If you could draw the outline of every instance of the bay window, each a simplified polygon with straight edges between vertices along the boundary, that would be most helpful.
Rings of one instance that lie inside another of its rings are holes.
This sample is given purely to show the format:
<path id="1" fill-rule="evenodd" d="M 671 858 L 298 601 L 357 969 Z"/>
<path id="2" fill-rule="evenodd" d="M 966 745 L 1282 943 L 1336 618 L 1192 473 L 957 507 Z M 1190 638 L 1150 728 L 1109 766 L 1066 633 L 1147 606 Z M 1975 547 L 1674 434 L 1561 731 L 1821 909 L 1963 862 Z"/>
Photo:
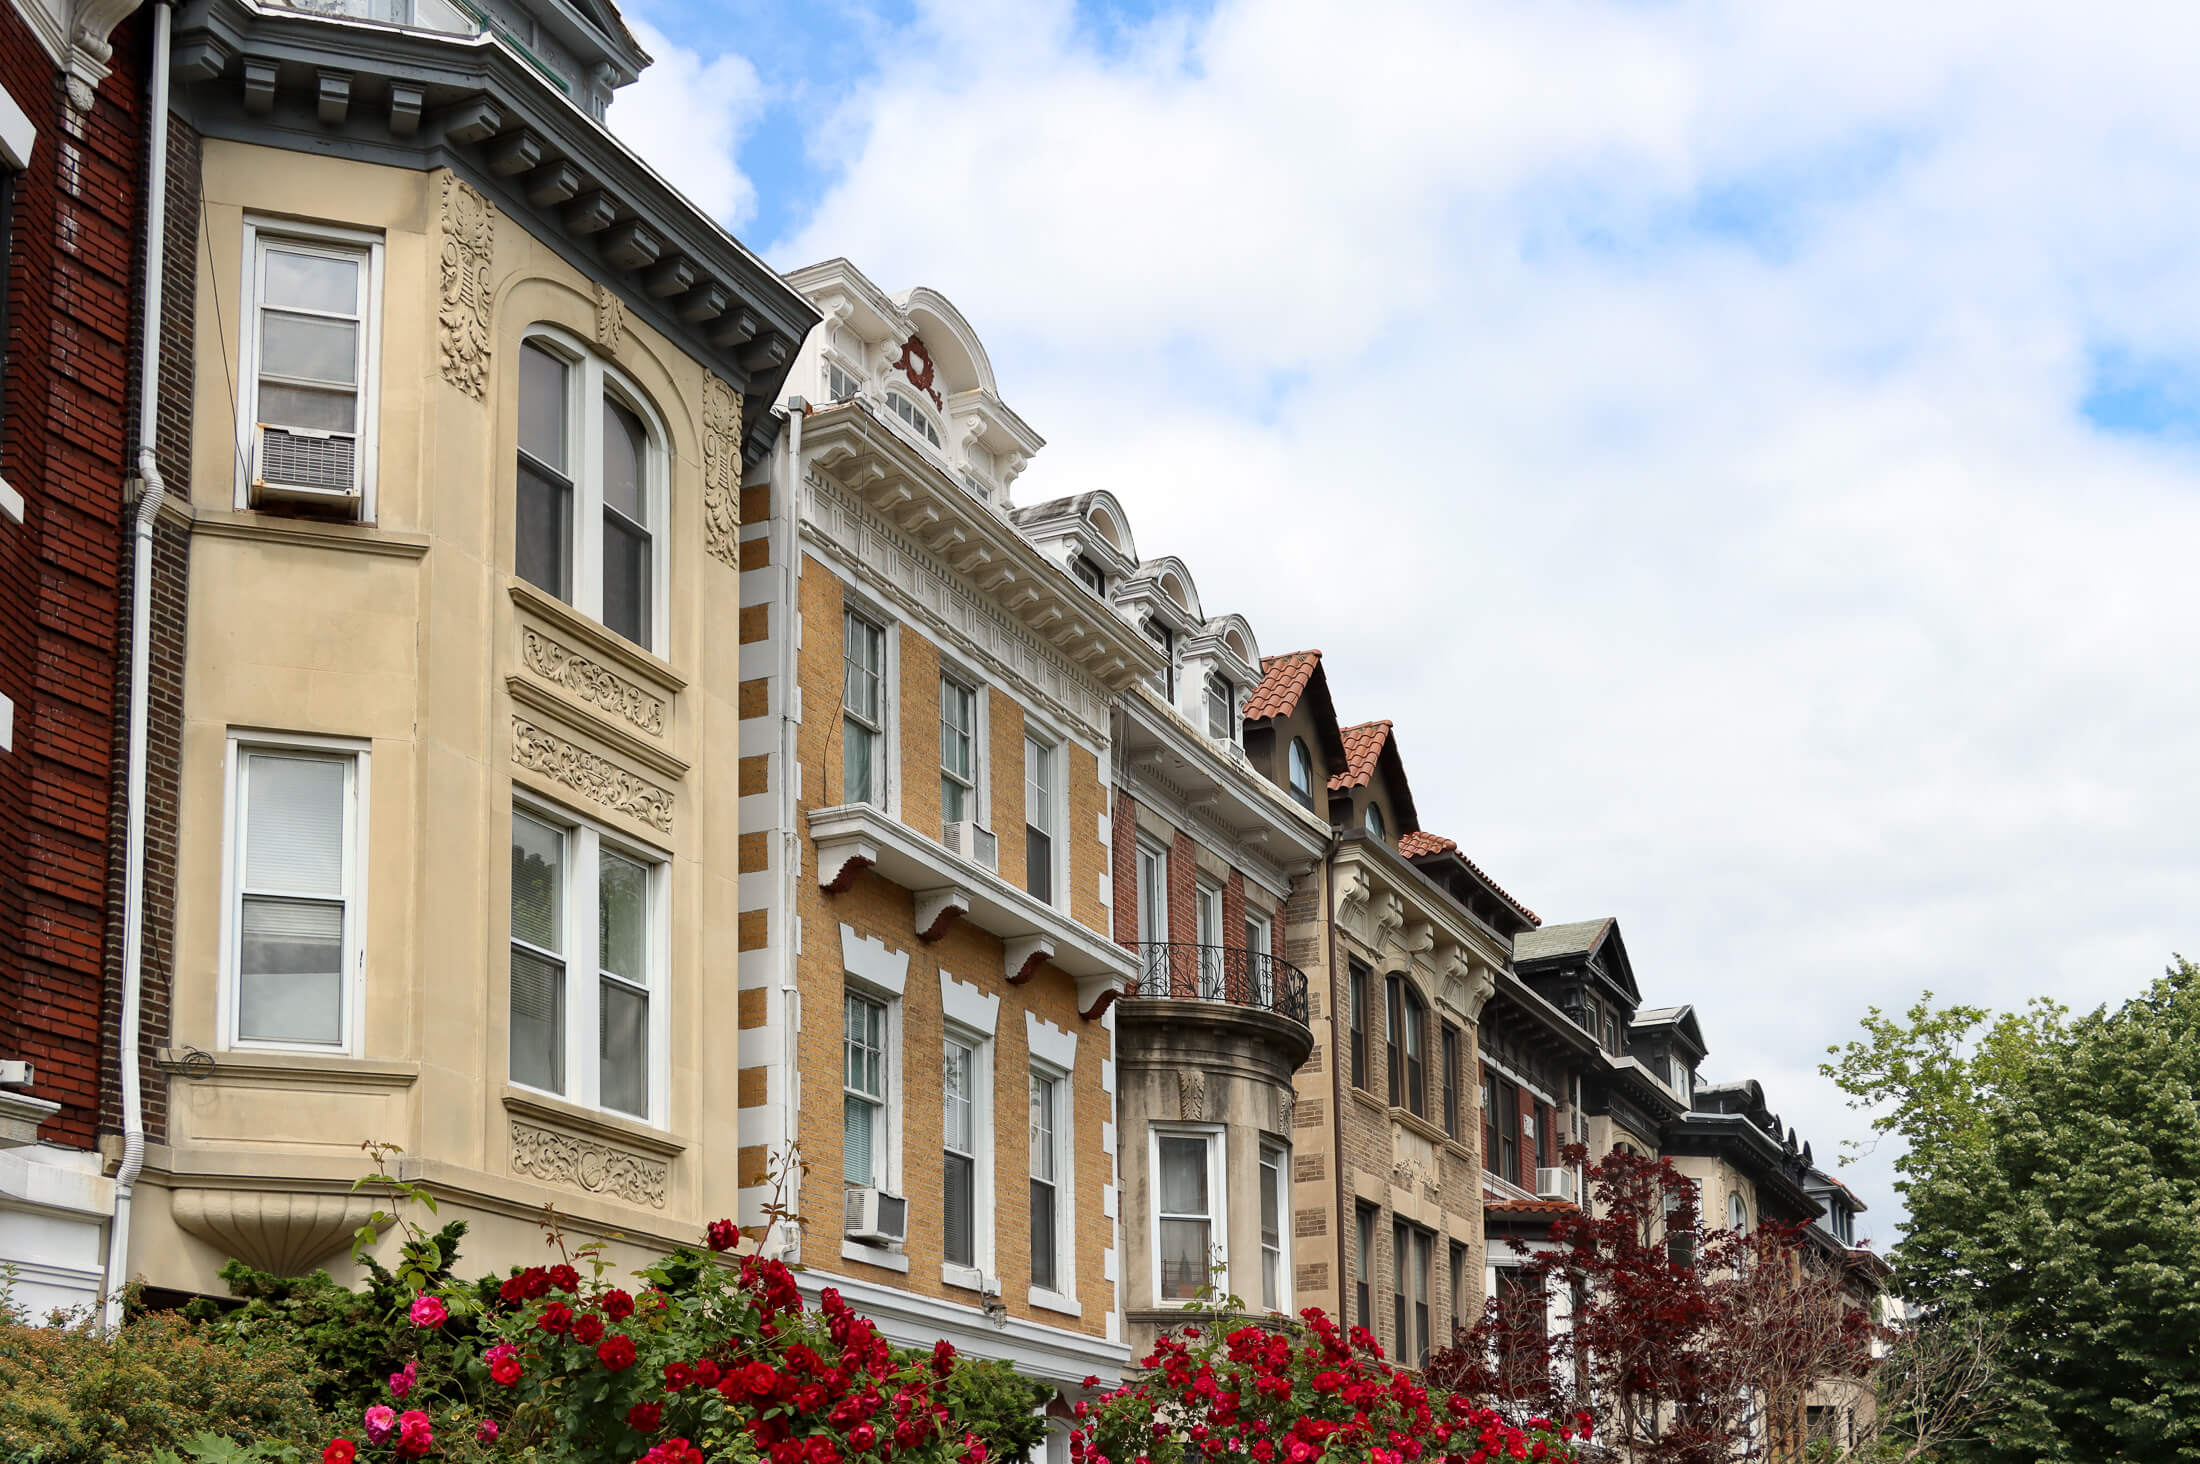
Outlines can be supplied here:
<path id="1" fill-rule="evenodd" d="M 1152 1130 L 1151 1166 L 1154 1177 L 1156 1295 L 1160 1302 L 1191 1300 L 1210 1283 L 1210 1268 L 1221 1255 L 1223 1189 L 1219 1174 L 1220 1132 L 1174 1132 Z"/>

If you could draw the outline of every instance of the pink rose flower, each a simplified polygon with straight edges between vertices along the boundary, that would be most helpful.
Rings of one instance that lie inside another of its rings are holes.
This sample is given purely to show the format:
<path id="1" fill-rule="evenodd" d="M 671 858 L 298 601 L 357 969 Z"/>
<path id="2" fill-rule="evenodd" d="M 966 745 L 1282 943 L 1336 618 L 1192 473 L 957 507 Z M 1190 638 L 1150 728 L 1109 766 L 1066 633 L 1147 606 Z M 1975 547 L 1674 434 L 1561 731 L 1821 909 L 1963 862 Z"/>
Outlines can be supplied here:
<path id="1" fill-rule="evenodd" d="M 378 1446 L 384 1443 L 396 1429 L 398 1416 L 395 1410 L 387 1406 L 378 1404 L 370 1407 L 364 1412 L 363 1421 L 369 1444 Z"/>
<path id="2" fill-rule="evenodd" d="M 437 1297 L 425 1294 L 416 1298 L 410 1309 L 410 1319 L 415 1328 L 428 1329 L 441 1326 L 447 1318 L 448 1312 L 444 1303 Z"/>
<path id="3" fill-rule="evenodd" d="M 409 1359 L 403 1369 L 389 1376 L 388 1383 L 391 1391 L 395 1397 L 402 1399 L 409 1394 L 417 1380 L 417 1362 Z"/>
<path id="4" fill-rule="evenodd" d="M 493 1443 L 500 1433 L 499 1425 L 492 1419 L 483 1418 L 477 1428 L 477 1440 L 484 1444 Z"/>

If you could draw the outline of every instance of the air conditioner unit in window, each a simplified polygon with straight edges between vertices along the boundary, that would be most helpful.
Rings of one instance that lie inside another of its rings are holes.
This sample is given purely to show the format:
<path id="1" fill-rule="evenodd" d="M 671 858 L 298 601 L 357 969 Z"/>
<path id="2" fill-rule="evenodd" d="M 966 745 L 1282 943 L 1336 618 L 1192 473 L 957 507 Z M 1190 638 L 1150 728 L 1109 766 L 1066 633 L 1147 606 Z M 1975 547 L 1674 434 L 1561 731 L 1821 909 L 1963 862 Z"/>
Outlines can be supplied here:
<path id="1" fill-rule="evenodd" d="M 845 1191 L 844 1208 L 844 1233 L 848 1239 L 864 1243 L 887 1245 L 902 1243 L 905 1238 L 907 1202 L 904 1197 L 892 1195 L 876 1188 L 852 1188 Z"/>
<path id="2" fill-rule="evenodd" d="M 986 868 L 997 872 L 998 866 L 997 836 L 974 821 L 965 820 L 945 824 L 943 831 L 943 844 L 949 850 Z"/>
<path id="3" fill-rule="evenodd" d="M 357 438 L 353 435 L 262 425 L 255 430 L 249 503 L 255 507 L 273 505 L 310 506 L 356 514 L 360 501 Z"/>
<path id="4" fill-rule="evenodd" d="M 1574 1170 L 1561 1167 L 1537 1169 L 1538 1182 L 1537 1187 L 1539 1198 L 1561 1200 L 1571 1203 L 1579 1204 L 1579 1178 Z"/>

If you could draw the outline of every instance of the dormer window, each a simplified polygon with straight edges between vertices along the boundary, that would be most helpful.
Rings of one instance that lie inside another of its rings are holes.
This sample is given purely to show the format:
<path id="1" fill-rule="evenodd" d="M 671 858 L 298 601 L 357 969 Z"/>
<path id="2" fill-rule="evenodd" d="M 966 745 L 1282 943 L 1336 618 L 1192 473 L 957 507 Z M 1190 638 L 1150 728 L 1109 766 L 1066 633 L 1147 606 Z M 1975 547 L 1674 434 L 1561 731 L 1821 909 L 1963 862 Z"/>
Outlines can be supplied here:
<path id="1" fill-rule="evenodd" d="M 1209 735 L 1220 740 L 1236 742 L 1235 688 L 1229 679 L 1218 674 L 1209 674 L 1206 684 L 1206 704 Z"/>
<path id="2" fill-rule="evenodd" d="M 1365 810 L 1364 823 L 1367 832 L 1378 840 L 1387 840 L 1386 822 L 1379 805 L 1370 802 Z"/>
<path id="3" fill-rule="evenodd" d="M 1150 619 L 1143 623 L 1143 631 L 1162 651 L 1166 664 L 1155 680 L 1155 688 L 1167 700 L 1173 704 L 1176 696 L 1176 671 L 1173 633 L 1169 627 L 1156 620 Z"/>
<path id="4" fill-rule="evenodd" d="M 888 391 L 885 398 L 887 407 L 920 437 L 936 449 L 942 447 L 942 440 L 938 430 L 929 417 L 906 396 L 896 391 Z"/>
<path id="5" fill-rule="evenodd" d="M 1294 799 L 1309 810 L 1314 809 L 1313 772 L 1311 755 L 1303 739 L 1294 738 L 1289 745 L 1288 758 L 1289 791 Z"/>
<path id="6" fill-rule="evenodd" d="M 1669 1058 L 1672 1085 L 1675 1091 L 1684 1101 L 1692 1103 L 1693 1096 L 1692 1085 L 1692 1074 L 1688 1066 L 1680 1056 L 1673 1054 Z"/>
<path id="7" fill-rule="evenodd" d="M 1106 577 L 1101 568 L 1088 556 L 1078 555 L 1072 561 L 1071 568 L 1077 579 L 1096 596 L 1104 599 L 1106 594 Z"/>
<path id="8" fill-rule="evenodd" d="M 828 402 L 838 403 L 850 400 L 859 394 L 860 386 L 858 379 L 833 362 L 826 362 L 824 369 L 824 378 Z"/>

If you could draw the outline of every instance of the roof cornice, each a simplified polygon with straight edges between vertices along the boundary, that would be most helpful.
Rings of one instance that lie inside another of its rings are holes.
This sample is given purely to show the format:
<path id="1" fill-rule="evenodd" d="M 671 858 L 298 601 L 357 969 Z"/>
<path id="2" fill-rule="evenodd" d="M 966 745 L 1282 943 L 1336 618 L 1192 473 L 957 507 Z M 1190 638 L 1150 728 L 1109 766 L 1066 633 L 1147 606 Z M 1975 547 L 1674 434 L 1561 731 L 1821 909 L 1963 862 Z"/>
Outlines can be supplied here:
<path id="1" fill-rule="evenodd" d="M 780 424 L 771 408 L 798 348 L 820 316 L 788 283 L 493 33 L 466 36 L 253 6 L 246 0 L 188 0 L 176 10 L 173 70 L 178 108 L 203 135 L 421 170 L 447 167 L 459 173 L 579 270 L 616 293 L 629 310 L 717 372 L 743 394 L 743 458 L 753 464 L 767 452 Z"/>

